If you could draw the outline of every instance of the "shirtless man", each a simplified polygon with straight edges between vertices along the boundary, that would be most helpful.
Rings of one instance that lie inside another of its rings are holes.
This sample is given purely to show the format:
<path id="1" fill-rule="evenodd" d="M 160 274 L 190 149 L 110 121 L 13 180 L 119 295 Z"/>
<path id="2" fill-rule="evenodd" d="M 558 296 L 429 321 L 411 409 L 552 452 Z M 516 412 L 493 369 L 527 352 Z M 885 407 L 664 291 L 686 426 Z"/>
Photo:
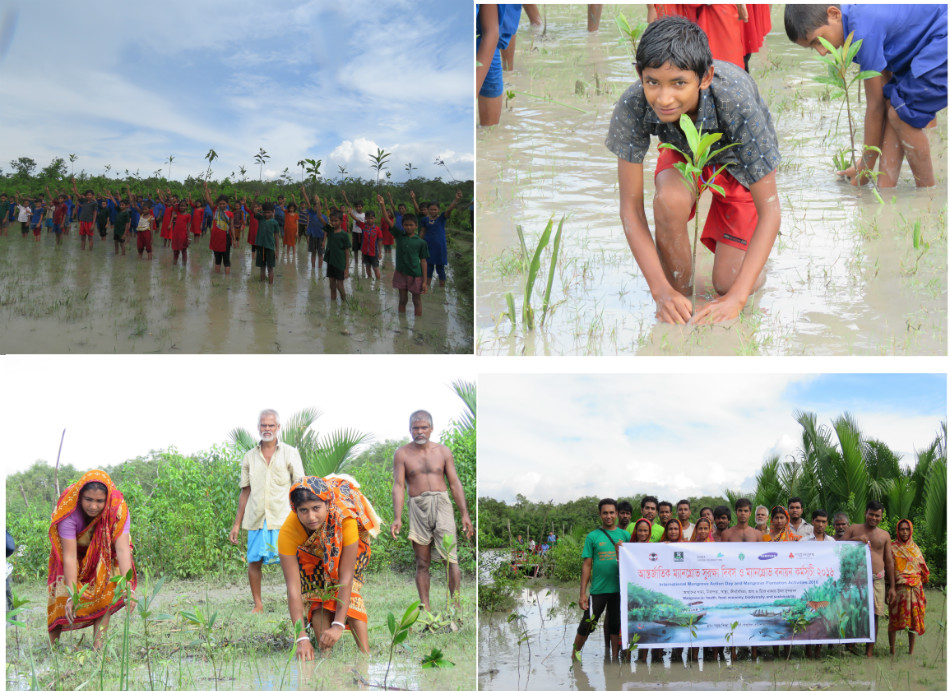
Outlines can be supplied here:
<path id="1" fill-rule="evenodd" d="M 752 508 L 751 501 L 746 498 L 739 498 L 735 505 L 737 523 L 735 526 L 726 528 L 721 534 L 721 542 L 759 542 L 761 534 L 757 530 L 749 525 L 749 520 L 752 514 Z"/>
<path id="2" fill-rule="evenodd" d="M 731 512 L 728 506 L 720 505 L 713 510 L 715 528 L 713 532 L 713 540 L 716 542 L 724 542 L 723 534 L 728 530 L 731 522 Z"/>
<path id="3" fill-rule="evenodd" d="M 410 416 L 410 431 L 413 442 L 398 449 L 394 456 L 394 479 L 393 492 L 394 518 L 391 528 L 392 538 L 396 538 L 402 526 L 401 520 L 407 479 L 409 494 L 409 539 L 412 544 L 416 561 L 416 585 L 423 608 L 429 610 L 430 563 L 433 542 L 439 555 L 450 562 L 448 585 L 450 594 L 456 594 L 461 580 L 455 541 L 456 533 L 452 506 L 448 496 L 447 485 L 462 516 L 462 530 L 469 540 L 474 532 L 467 508 L 463 488 L 456 472 L 453 455 L 446 446 L 429 440 L 433 430 L 432 416 L 426 411 L 420 409 Z M 446 533 L 454 539 L 449 554 L 443 554 L 443 537 Z"/>
<path id="4" fill-rule="evenodd" d="M 888 612 L 887 605 L 896 594 L 894 559 L 892 554 L 890 537 L 887 532 L 878 527 L 883 517 L 883 505 L 876 501 L 869 501 L 867 505 L 864 524 L 850 526 L 843 535 L 843 540 L 862 541 L 868 545 L 871 551 L 871 562 L 873 577 L 875 620 L 875 641 L 880 616 L 886 616 Z M 874 642 L 866 644 L 866 653 L 869 658 L 873 655 Z M 887 581 L 887 591 L 885 596 L 885 577 Z"/>

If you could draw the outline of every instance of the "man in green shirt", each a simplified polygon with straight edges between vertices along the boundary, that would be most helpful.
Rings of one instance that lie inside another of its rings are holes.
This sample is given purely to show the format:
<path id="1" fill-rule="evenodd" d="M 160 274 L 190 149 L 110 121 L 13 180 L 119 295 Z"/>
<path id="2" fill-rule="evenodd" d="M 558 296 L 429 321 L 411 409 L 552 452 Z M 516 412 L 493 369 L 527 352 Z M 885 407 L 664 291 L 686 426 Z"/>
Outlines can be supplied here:
<path id="1" fill-rule="evenodd" d="M 605 626 L 610 636 L 612 658 L 619 659 L 621 639 L 620 634 L 620 593 L 618 545 L 629 537 L 626 531 L 616 527 L 617 505 L 614 499 L 604 498 L 599 503 L 600 527 L 587 535 L 582 552 L 583 561 L 579 605 L 584 614 L 576 633 L 572 654 L 576 660 L 590 633 L 603 611 L 607 609 Z"/>

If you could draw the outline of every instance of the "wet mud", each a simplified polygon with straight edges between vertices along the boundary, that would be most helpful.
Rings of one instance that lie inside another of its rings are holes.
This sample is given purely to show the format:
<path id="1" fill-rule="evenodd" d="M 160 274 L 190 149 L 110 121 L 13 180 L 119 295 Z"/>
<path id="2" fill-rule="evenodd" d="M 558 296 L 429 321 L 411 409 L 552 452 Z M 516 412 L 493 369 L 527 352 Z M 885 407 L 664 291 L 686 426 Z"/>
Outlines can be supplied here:
<path id="1" fill-rule="evenodd" d="M 408 314 L 398 314 L 398 292 L 392 288 L 394 254 L 386 255 L 381 264 L 381 281 L 359 276 L 351 264 L 347 305 L 331 302 L 328 278 L 311 269 L 306 246 L 299 247 L 296 259 L 278 259 L 274 284 L 261 283 L 246 243 L 232 251 L 231 275 L 213 274 L 213 259 L 205 237 L 192 245 L 187 266 L 173 266 L 171 249 L 156 246 L 153 262 L 139 260 L 133 244 L 125 256 L 114 256 L 112 242 L 97 242 L 93 251 L 80 252 L 78 235 L 73 231 L 57 248 L 52 235 L 44 233 L 39 243 L 20 237 L 18 224 L 11 224 L 5 237 L 0 237 L 0 353 L 469 353 L 473 351 L 471 273 L 449 267 L 446 288 L 439 288 L 437 279 L 430 293 L 423 295 L 423 316 L 415 318 L 410 301 Z M 467 273 L 466 286 L 456 279 Z"/>

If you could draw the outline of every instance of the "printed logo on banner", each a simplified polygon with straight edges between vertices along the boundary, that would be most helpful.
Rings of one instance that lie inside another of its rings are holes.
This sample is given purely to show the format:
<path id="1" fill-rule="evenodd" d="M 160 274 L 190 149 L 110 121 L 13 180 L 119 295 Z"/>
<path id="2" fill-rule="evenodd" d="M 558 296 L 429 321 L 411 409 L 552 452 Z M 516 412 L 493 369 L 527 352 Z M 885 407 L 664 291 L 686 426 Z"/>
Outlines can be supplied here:
<path id="1" fill-rule="evenodd" d="M 744 561 L 745 559 L 745 554 L 740 552 L 738 555 L 738 559 L 741 561 Z"/>
<path id="2" fill-rule="evenodd" d="M 648 555 L 649 560 L 652 561 L 657 561 L 658 559 L 658 554 L 654 552 Z"/>
<path id="3" fill-rule="evenodd" d="M 684 556 L 683 552 L 675 552 L 675 550 L 673 554 L 674 558 L 674 562 L 683 562 L 684 560 Z"/>
<path id="4" fill-rule="evenodd" d="M 760 560 L 767 560 L 772 559 L 777 557 L 779 555 L 775 552 L 766 552 L 768 553 L 764 553 L 757 558 Z"/>

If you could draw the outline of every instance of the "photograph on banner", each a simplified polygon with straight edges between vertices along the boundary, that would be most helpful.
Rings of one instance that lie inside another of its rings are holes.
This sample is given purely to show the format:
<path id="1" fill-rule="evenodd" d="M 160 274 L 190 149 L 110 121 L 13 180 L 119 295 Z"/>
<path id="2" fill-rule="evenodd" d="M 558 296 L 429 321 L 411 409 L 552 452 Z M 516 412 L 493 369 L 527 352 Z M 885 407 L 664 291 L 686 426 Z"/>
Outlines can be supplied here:
<path id="1" fill-rule="evenodd" d="M 873 642 L 873 590 L 870 552 L 865 544 L 856 542 L 762 543 L 652 543 L 646 544 L 624 543 L 620 549 L 621 612 L 626 613 L 621 630 L 624 650 L 634 641 L 640 648 L 664 648 L 673 645 L 718 645 L 813 644 Z"/>

